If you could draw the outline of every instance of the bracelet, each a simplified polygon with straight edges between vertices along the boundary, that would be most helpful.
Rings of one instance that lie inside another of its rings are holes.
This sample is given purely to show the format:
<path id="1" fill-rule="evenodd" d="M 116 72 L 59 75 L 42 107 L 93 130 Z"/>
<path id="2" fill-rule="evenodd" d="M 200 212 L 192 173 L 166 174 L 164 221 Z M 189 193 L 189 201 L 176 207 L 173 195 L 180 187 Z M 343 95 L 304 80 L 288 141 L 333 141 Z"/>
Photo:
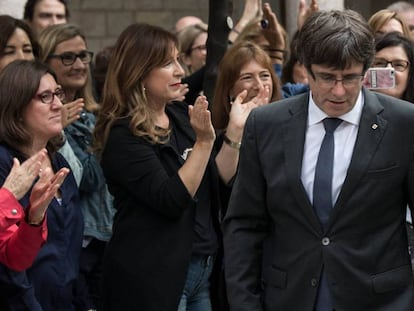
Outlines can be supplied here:
<path id="1" fill-rule="evenodd" d="M 240 33 L 240 31 L 239 31 L 234 28 L 233 28 L 230 30 L 239 35 Z"/>
<path id="2" fill-rule="evenodd" d="M 241 146 L 241 143 L 239 142 L 235 142 L 231 140 L 224 134 L 223 137 L 223 141 L 230 147 L 234 149 L 239 150 Z"/>

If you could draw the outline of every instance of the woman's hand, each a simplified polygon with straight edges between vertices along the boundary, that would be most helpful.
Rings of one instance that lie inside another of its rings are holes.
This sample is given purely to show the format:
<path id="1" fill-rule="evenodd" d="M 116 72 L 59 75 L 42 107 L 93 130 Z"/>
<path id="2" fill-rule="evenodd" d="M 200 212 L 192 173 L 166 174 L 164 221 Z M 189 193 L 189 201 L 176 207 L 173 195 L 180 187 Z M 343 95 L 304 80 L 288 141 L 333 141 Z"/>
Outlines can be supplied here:
<path id="1" fill-rule="evenodd" d="M 180 96 L 175 99 L 177 101 L 181 101 L 181 102 L 185 100 L 185 96 L 189 91 L 189 89 L 188 84 L 183 83 L 183 84 L 180 85 Z"/>
<path id="2" fill-rule="evenodd" d="M 243 30 L 248 23 L 262 15 L 262 0 L 245 0 L 243 12 L 241 17 L 237 23 L 230 32 L 229 35 L 229 40 L 230 42 L 234 42 L 237 38 L 238 36 Z"/>
<path id="3" fill-rule="evenodd" d="M 313 13 L 319 11 L 319 7 L 317 1 L 318 0 L 311 0 L 311 4 L 308 6 L 306 6 L 305 0 L 300 0 L 298 14 L 297 26 L 299 31 L 301 29 L 306 19 Z"/>
<path id="4" fill-rule="evenodd" d="M 245 90 L 238 94 L 232 104 L 229 115 L 229 123 L 227 127 L 227 135 L 237 141 L 241 140 L 241 133 L 237 134 L 233 132 L 240 130 L 243 130 L 248 116 L 253 109 L 255 108 L 269 103 L 270 91 L 268 87 L 261 87 L 257 95 L 249 101 L 245 103 L 243 103 L 247 95 L 247 91 Z"/>
<path id="5" fill-rule="evenodd" d="M 14 195 L 17 200 L 20 200 L 29 190 L 32 186 L 34 181 L 38 176 L 43 162 L 47 155 L 46 149 L 43 149 L 25 161 L 21 165 L 17 158 L 13 158 L 13 165 L 9 174 L 4 182 L 3 187 L 7 189 Z"/>
<path id="6" fill-rule="evenodd" d="M 262 28 L 262 32 L 266 39 L 269 43 L 271 49 L 285 50 L 286 44 L 284 36 L 283 29 L 279 23 L 276 14 L 273 12 L 269 3 L 265 3 L 263 6 L 263 19 L 268 21 L 267 22 L 266 28 Z"/>
<path id="7" fill-rule="evenodd" d="M 28 223 L 30 224 L 39 225 L 43 220 L 48 207 L 51 201 L 55 196 L 64 180 L 68 174 L 70 170 L 67 168 L 63 168 L 59 170 L 55 175 L 49 167 L 39 173 L 40 178 L 33 187 L 30 197 L 30 206 L 28 218 Z"/>
<path id="8" fill-rule="evenodd" d="M 212 124 L 211 119 L 211 114 L 208 108 L 208 102 L 205 96 L 198 96 L 194 104 L 195 105 L 189 105 L 189 112 L 190 122 L 192 127 L 195 132 L 196 136 L 196 140 L 199 142 L 207 142 L 212 143 L 215 139 L 215 131 Z"/>
<path id="9" fill-rule="evenodd" d="M 62 106 L 62 124 L 63 128 L 64 128 L 75 121 L 79 118 L 84 106 L 84 100 L 83 98 L 79 98 Z"/>

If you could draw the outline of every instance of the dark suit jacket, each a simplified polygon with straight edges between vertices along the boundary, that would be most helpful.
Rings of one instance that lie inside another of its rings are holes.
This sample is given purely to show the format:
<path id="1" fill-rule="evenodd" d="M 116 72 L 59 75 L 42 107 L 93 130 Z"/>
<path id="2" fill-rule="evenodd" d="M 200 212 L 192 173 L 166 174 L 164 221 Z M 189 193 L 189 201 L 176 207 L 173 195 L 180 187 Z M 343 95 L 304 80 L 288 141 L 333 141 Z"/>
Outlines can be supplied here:
<path id="1" fill-rule="evenodd" d="M 239 311 L 272 310 L 313 310 L 321 270 L 324 264 L 335 302 L 335 310 L 370 310 L 374 311 L 414 310 L 414 290 L 405 229 L 405 215 L 407 203 L 412 204 L 414 196 L 414 105 L 375 93 L 364 90 L 365 102 L 352 159 L 338 199 L 332 211 L 326 232 L 322 232 L 319 220 L 301 182 L 301 170 L 308 110 L 308 93 L 255 109 L 251 114 L 245 127 L 238 172 L 224 225 L 224 240 L 226 279 L 231 309 Z"/>

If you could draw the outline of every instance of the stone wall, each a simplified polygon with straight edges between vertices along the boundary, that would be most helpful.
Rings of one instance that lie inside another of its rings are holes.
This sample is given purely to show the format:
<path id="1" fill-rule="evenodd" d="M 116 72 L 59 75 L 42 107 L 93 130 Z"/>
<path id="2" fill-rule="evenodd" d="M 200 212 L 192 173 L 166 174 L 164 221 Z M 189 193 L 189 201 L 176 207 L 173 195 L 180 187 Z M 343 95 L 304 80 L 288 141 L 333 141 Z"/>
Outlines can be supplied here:
<path id="1" fill-rule="evenodd" d="M 171 29 L 178 18 L 187 15 L 193 15 L 198 16 L 207 22 L 208 18 L 208 0 L 107 0 L 70 0 L 71 22 L 80 26 L 86 34 L 89 48 L 96 53 L 103 47 L 114 43 L 118 35 L 130 24 L 136 22 L 145 22 L 167 28 Z"/>
<path id="2" fill-rule="evenodd" d="M 24 5 L 26 1 L 24 0 L 0 0 L 0 14 L 5 14 L 10 15 L 16 18 L 22 18 L 23 16 L 23 11 Z"/>
<path id="3" fill-rule="evenodd" d="M 89 49 L 95 52 L 99 51 L 102 47 L 113 44 L 120 32 L 130 24 L 136 22 L 145 22 L 166 28 L 171 29 L 178 18 L 187 15 L 194 15 L 199 17 L 206 21 L 208 20 L 208 6 L 209 0 L 69 0 L 69 6 L 72 16 L 70 21 L 78 25 L 86 32 Z M 296 30 L 296 16 L 299 0 L 290 0 L 285 3 L 287 9 L 286 16 L 288 32 L 291 33 Z M 343 8 L 343 0 L 319 0 L 321 9 Z M 233 18 L 236 22 L 242 12 L 245 0 L 233 0 Z M 278 8 L 281 0 L 268 0 L 274 9 Z"/>
<path id="4" fill-rule="evenodd" d="M 89 48 L 95 53 L 105 46 L 113 44 L 120 33 L 128 25 L 135 22 L 146 22 L 171 29 L 178 18 L 187 15 L 194 15 L 208 21 L 208 8 L 209 0 L 68 0 L 71 17 L 70 22 L 79 25 L 86 34 Z M 377 10 L 390 4 L 394 0 L 318 0 L 321 9 L 340 9 L 344 7 L 354 9 L 360 12 L 367 18 Z M 269 2 L 276 12 L 283 4 L 286 12 L 282 19 L 277 11 L 279 18 L 285 21 L 285 25 L 290 35 L 296 30 L 296 17 L 299 0 L 262 0 Z M 10 14 L 21 19 L 25 0 L 0 0 L 0 14 Z M 245 0 L 233 0 L 234 8 L 232 18 L 236 21 L 241 14 Z"/>

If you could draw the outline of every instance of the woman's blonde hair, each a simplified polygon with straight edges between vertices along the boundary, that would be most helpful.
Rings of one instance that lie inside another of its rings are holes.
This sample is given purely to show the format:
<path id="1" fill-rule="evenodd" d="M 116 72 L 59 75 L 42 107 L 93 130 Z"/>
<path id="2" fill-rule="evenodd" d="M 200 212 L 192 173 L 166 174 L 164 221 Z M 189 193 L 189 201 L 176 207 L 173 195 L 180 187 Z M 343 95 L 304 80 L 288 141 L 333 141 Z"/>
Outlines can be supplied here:
<path id="1" fill-rule="evenodd" d="M 49 56 L 55 52 L 57 45 L 63 42 L 71 39 L 75 37 L 80 36 L 84 40 L 86 46 L 86 40 L 85 36 L 81 30 L 77 26 L 70 24 L 60 24 L 56 25 L 52 25 L 43 30 L 40 34 L 38 41 L 41 48 L 39 59 L 43 62 L 47 64 L 49 60 Z M 99 105 L 97 104 L 93 95 L 93 89 L 92 84 L 91 71 L 89 67 L 88 73 L 88 77 L 85 86 L 77 92 L 76 98 L 83 98 L 85 105 L 85 109 L 90 112 L 95 112 L 99 109 Z"/>
<path id="2" fill-rule="evenodd" d="M 179 46 L 175 35 L 160 27 L 141 23 L 137 23 L 129 26 L 121 33 L 113 49 L 107 72 L 107 77 L 104 85 L 101 109 L 95 127 L 95 149 L 100 152 L 105 144 L 112 126 L 118 120 L 130 118 L 129 124 L 132 135 L 143 137 L 151 143 L 164 143 L 168 131 L 156 127 L 151 117 L 143 81 L 152 70 L 163 66 L 170 56 L 173 49 Z"/>
<path id="3" fill-rule="evenodd" d="M 375 13 L 369 18 L 368 23 L 373 31 L 376 35 L 380 34 L 379 32 L 382 27 L 391 20 L 394 19 L 398 21 L 401 24 L 403 32 L 403 35 L 407 37 L 408 38 L 410 38 L 410 31 L 407 25 L 404 20 L 397 12 L 387 9 L 384 9 L 380 10 Z"/>
<path id="4" fill-rule="evenodd" d="M 199 24 L 191 25 L 186 27 L 182 30 L 180 32 L 177 36 L 179 44 L 180 58 L 182 60 L 187 57 L 190 57 L 192 52 L 192 48 L 195 40 L 197 39 L 199 35 L 203 33 L 207 33 L 208 29 L 207 24 L 203 23 L 197 23 Z M 191 68 L 185 64 L 185 62 L 181 60 L 181 64 L 185 71 L 186 75 L 190 75 L 192 72 Z"/>

